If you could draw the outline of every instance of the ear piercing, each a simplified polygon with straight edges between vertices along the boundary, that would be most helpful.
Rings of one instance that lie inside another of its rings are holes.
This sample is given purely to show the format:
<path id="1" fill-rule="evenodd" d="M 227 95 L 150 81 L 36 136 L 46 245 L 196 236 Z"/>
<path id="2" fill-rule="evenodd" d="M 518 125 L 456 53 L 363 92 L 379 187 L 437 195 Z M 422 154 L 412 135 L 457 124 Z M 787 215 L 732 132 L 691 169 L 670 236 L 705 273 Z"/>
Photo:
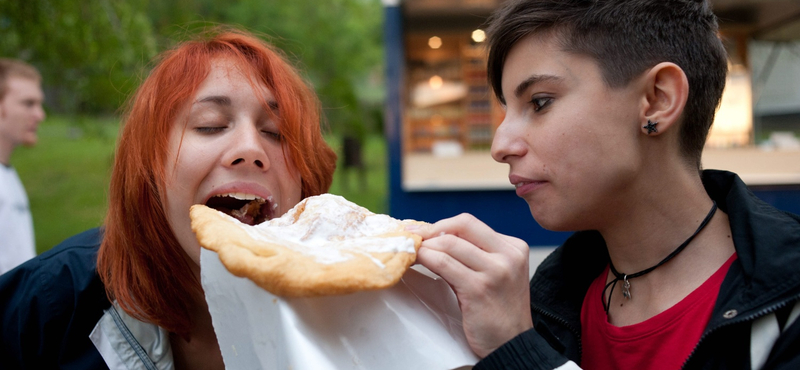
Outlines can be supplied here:
<path id="1" fill-rule="evenodd" d="M 656 124 L 657 126 L 658 122 L 653 122 L 649 119 L 648 118 L 647 123 L 643 128 L 647 130 L 647 135 L 649 135 L 652 133 L 657 133 L 658 131 L 656 127 Z"/>

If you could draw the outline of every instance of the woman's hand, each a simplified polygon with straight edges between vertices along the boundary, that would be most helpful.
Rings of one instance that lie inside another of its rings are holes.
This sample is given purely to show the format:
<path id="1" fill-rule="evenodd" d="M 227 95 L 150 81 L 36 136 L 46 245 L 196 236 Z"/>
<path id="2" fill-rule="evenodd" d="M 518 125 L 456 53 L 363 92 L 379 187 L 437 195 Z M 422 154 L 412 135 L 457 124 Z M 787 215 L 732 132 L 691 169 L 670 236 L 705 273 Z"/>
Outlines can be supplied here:
<path id="1" fill-rule="evenodd" d="M 472 215 L 462 214 L 418 229 L 408 229 L 424 238 L 417 256 L 417 262 L 439 275 L 451 286 L 457 296 L 463 317 L 463 324 L 467 340 L 473 351 L 482 358 L 520 333 L 532 327 L 529 286 L 529 247 L 523 240 L 498 233 Z"/>

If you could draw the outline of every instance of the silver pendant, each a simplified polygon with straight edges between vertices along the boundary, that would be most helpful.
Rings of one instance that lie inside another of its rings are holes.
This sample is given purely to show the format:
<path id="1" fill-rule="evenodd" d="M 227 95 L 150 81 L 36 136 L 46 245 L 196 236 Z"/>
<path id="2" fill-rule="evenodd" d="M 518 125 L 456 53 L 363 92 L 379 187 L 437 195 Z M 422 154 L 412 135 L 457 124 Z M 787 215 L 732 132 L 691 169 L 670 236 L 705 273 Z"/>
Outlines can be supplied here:
<path id="1" fill-rule="evenodd" d="M 631 300 L 632 296 L 630 290 L 631 285 L 630 284 L 627 278 L 627 275 L 624 275 L 623 280 L 623 285 L 622 290 L 623 296 L 629 300 Z"/>

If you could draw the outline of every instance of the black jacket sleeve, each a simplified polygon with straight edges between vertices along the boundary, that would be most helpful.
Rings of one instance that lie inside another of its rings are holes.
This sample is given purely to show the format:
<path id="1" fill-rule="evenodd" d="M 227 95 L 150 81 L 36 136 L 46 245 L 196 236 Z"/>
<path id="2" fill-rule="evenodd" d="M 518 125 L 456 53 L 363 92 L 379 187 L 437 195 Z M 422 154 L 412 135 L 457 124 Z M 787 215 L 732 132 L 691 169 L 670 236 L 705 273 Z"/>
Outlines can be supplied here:
<path id="1" fill-rule="evenodd" d="M 555 369 L 565 364 L 569 361 L 566 357 L 551 347 L 551 346 L 534 328 L 520 334 L 490 354 L 479 362 L 474 368 L 476 370 L 487 370 L 491 369 L 506 370 L 544 370 Z"/>
<path id="2" fill-rule="evenodd" d="M 103 309 L 110 306 L 105 294 L 105 290 L 96 272 L 96 256 L 99 243 L 99 234 L 96 229 L 69 239 L 51 250 L 0 276 L 0 356 L 3 369 L 107 369 L 106 365 L 89 338 L 90 333 L 103 313 Z"/>

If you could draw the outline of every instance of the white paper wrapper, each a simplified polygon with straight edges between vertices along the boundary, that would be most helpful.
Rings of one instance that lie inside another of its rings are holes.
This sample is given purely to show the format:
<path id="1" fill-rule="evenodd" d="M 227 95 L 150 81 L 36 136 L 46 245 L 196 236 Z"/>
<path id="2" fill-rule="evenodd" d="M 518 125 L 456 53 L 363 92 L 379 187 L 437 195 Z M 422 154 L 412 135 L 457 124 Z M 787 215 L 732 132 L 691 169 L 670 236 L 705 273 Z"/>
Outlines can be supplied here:
<path id="1" fill-rule="evenodd" d="M 272 295 L 247 279 L 234 276 L 222 265 L 216 253 L 203 249 L 201 253 L 201 279 L 226 368 L 231 369 L 294 369 L 334 370 L 361 369 L 401 370 L 416 369 L 443 370 L 469 368 L 479 360 L 468 347 L 462 328 L 460 311 L 454 294 L 442 279 L 434 279 L 411 268 L 396 286 L 385 290 L 360 292 L 348 295 L 310 298 L 283 298 Z"/>

